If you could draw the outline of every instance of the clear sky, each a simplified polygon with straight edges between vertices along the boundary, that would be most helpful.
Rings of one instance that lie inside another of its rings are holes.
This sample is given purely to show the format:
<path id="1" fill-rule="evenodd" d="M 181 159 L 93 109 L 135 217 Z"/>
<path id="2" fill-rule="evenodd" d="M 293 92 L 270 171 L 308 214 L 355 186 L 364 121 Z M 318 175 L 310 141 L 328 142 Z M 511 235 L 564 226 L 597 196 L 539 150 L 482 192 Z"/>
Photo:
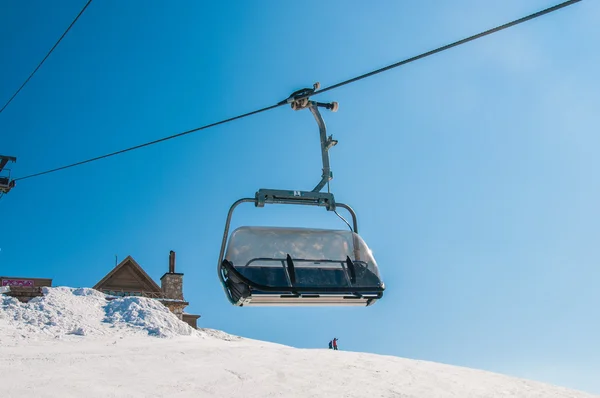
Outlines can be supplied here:
<path id="1" fill-rule="evenodd" d="M 484 369 L 600 393 L 599 289 L 600 139 L 598 132 L 600 3 L 588 0 L 539 19 L 316 97 L 320 101 L 339 101 L 338 113 L 323 112 L 329 131 L 340 143 L 331 151 L 332 191 L 359 214 L 359 232 L 373 251 L 387 287 L 384 299 L 368 308 L 237 308 L 228 303 L 216 275 L 217 260 L 227 209 L 236 199 L 252 195 L 259 188 L 312 190 L 321 173 L 318 131 L 309 111 L 295 112 L 286 107 L 101 161 L 23 181 L 0 200 L 0 275 L 52 277 L 55 285 L 92 286 L 126 256 L 131 254 L 156 281 L 167 271 L 169 249 L 177 252 L 177 271 L 184 273 L 184 292 L 190 313 L 202 314 L 199 326 L 221 329 L 234 334 L 306 348 L 325 347 L 330 339 L 338 336 L 340 349 L 394 355 Z M 94 1 L 32 80 L 0 116 L 0 153 L 18 157 L 12 177 L 19 177 L 149 141 L 272 104 L 317 81 L 327 86 L 559 3 L 547 0 L 453 1 L 202 2 L 198 1 L 156 2 Z M 13 94 L 85 4 L 85 0 L 58 2 L 4 0 L 0 4 L 0 103 Z M 322 209 L 255 208 L 250 204 L 236 212 L 234 225 L 279 225 L 345 228 L 339 219 Z"/>

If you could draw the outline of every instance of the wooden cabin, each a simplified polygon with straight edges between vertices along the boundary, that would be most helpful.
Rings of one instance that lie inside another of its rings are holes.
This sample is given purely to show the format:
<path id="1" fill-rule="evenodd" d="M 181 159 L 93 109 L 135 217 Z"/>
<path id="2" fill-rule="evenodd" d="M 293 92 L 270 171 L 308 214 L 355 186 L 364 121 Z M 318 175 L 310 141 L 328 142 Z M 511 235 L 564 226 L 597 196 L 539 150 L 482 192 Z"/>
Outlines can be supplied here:
<path id="1" fill-rule="evenodd" d="M 118 264 L 104 277 L 96 284 L 93 288 L 107 294 L 109 299 L 127 296 L 135 296 L 151 298 L 159 301 L 163 304 L 180 319 L 187 323 L 192 327 L 197 328 L 197 319 L 201 316 L 185 313 L 184 310 L 189 304 L 183 297 L 183 273 L 175 273 L 175 252 L 170 250 L 169 261 L 169 270 L 160 279 L 161 287 L 156 283 L 130 255 Z"/>
<path id="2" fill-rule="evenodd" d="M 10 277 L 12 276 L 0 276 L 0 293 L 17 298 L 20 302 L 27 302 L 33 298 L 38 297 L 43 295 L 43 287 L 52 287 L 52 279 L 48 278 Z"/>

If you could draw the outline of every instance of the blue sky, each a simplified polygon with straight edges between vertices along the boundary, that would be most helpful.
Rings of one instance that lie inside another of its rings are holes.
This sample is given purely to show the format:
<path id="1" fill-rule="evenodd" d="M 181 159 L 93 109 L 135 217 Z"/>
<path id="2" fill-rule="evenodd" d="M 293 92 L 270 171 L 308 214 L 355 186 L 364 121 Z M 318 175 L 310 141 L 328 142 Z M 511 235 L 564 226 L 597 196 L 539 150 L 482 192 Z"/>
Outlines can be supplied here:
<path id="1" fill-rule="evenodd" d="M 236 308 L 227 303 L 215 271 L 227 209 L 238 198 L 252 196 L 258 188 L 313 189 L 321 174 L 318 134 L 312 115 L 286 107 L 108 159 L 24 181 L 1 200 L 0 274 L 53 278 L 54 285 L 91 286 L 113 268 L 115 257 L 133 256 L 156 281 L 167 270 L 169 249 L 177 252 L 177 270 L 184 273 L 184 295 L 191 304 L 186 311 L 203 315 L 198 325 L 249 337 L 307 348 L 324 347 L 336 335 L 342 350 L 364 351 L 480 368 L 600 393 L 596 370 L 600 365 L 598 304 L 600 194 L 597 122 L 600 4 L 586 0 L 559 12 L 316 97 L 320 101 L 339 101 L 338 113 L 323 112 L 329 131 L 340 143 L 330 152 L 335 199 L 349 204 L 358 212 L 360 234 L 372 249 L 387 287 L 384 299 L 369 308 Z M 45 64 L 0 117 L 0 153 L 16 156 L 15 178 L 160 138 L 272 104 L 319 80 L 325 87 L 556 4 L 545 0 L 377 2 L 291 2 L 93 2 Z M 63 0 L 58 7 L 48 2 L 4 0 L 0 19 L 0 100 L 4 103 L 18 88 L 86 2 Z M 338 218 L 322 209 L 254 208 L 250 204 L 235 213 L 234 225 L 288 225 L 344 228 Z"/>

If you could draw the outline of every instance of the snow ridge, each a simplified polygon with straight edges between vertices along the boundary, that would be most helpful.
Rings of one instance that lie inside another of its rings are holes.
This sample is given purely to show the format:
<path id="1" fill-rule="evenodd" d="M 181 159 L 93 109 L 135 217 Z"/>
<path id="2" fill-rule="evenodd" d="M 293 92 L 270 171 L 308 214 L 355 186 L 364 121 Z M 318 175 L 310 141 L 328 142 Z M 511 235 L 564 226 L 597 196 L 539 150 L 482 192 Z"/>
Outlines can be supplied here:
<path id="1" fill-rule="evenodd" d="M 22 303 L 10 296 L 0 295 L 0 333 L 6 334 L 11 330 L 13 337 L 34 339 L 47 337 L 54 338 L 64 338 L 70 336 L 87 336 L 142 335 L 163 338 L 172 338 L 180 336 L 209 337 L 231 340 L 236 338 L 221 332 L 201 329 L 197 330 L 180 320 L 161 303 L 153 299 L 141 297 L 127 297 L 108 299 L 106 295 L 94 289 L 86 288 L 52 287 L 54 288 L 43 288 L 43 296 L 34 298 L 27 303 Z"/>
<path id="2" fill-rule="evenodd" d="M 104 307 L 106 315 L 104 321 L 117 326 L 127 326 L 145 331 L 151 336 L 164 337 L 173 337 L 179 335 L 193 335 L 194 329 L 180 320 L 163 305 L 155 300 L 139 297 L 126 297 L 112 300 Z"/>

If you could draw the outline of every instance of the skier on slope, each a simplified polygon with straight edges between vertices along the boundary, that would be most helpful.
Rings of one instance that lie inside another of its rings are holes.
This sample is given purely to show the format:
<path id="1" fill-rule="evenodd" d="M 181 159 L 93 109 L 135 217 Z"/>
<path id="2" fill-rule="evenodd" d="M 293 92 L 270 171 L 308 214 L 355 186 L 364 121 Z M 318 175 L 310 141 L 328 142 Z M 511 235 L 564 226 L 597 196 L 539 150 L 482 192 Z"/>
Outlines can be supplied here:
<path id="1" fill-rule="evenodd" d="M 332 349 L 333 345 L 332 346 L 332 342 L 330 339 L 329 344 L 329 349 Z"/>
<path id="2" fill-rule="evenodd" d="M 334 338 L 333 341 L 333 348 L 334 350 L 338 350 L 337 343 L 338 339 L 336 338 Z"/>

